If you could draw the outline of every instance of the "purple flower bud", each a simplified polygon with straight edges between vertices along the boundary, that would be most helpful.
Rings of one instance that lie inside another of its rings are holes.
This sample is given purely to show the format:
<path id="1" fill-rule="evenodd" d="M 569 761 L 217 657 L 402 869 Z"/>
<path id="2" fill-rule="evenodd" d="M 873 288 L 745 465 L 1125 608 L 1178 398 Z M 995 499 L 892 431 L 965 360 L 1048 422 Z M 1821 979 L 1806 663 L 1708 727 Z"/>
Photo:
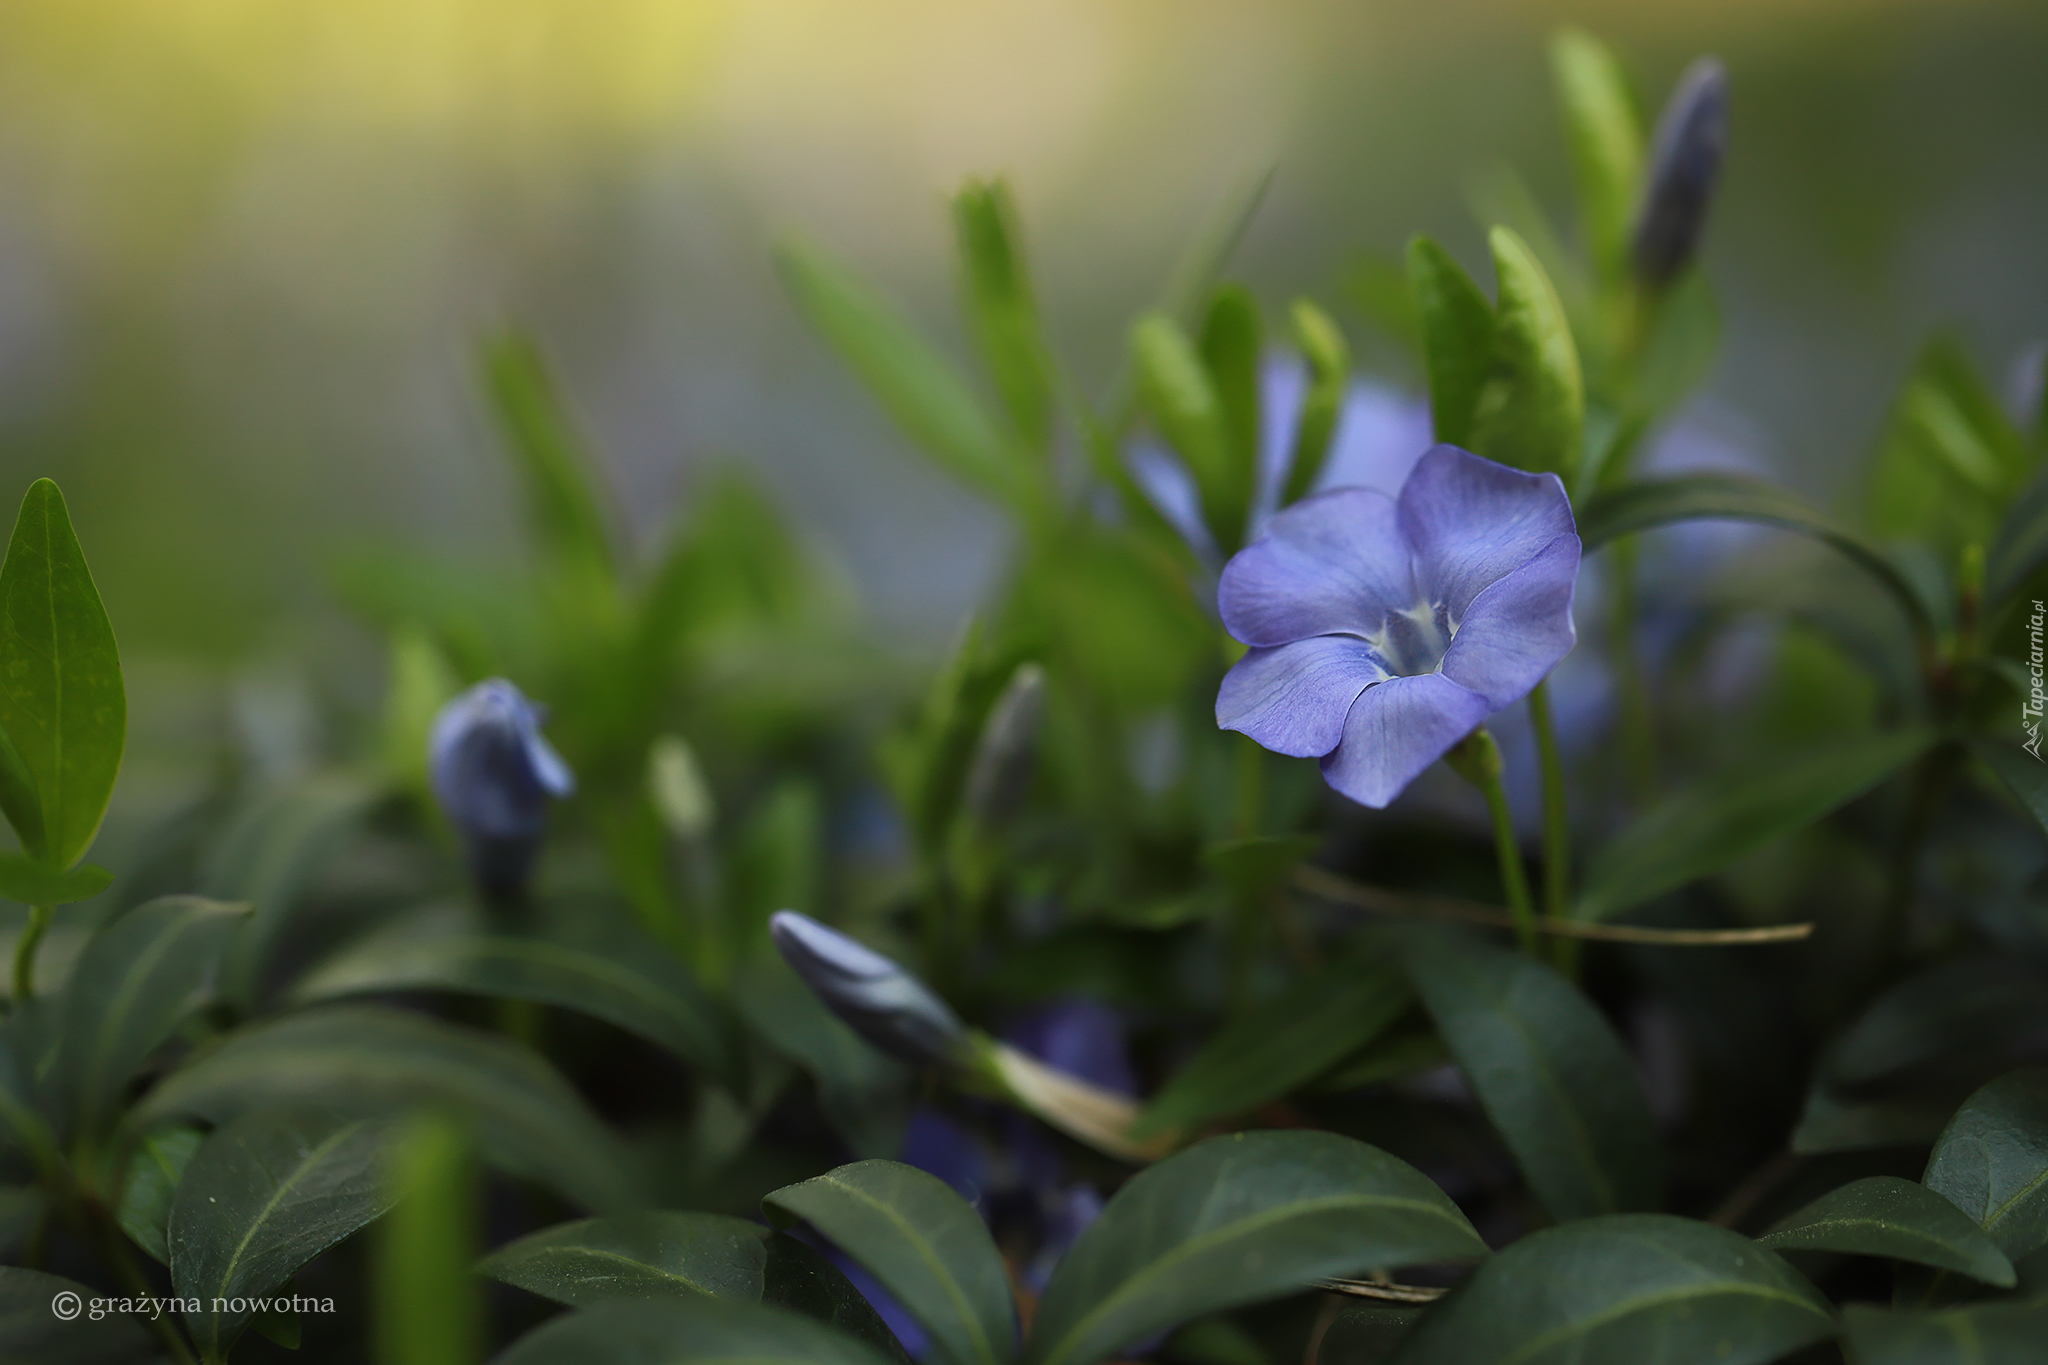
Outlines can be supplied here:
<path id="1" fill-rule="evenodd" d="M 783 909 L 770 918 L 773 941 L 788 964 L 827 1008 L 867 1041 L 887 1053 L 917 1064 L 963 1065 L 971 1058 L 972 1044 L 966 1025 L 935 992 L 899 965 L 848 936 L 799 913 Z"/>
<path id="2" fill-rule="evenodd" d="M 525 888 L 544 835 L 548 800 L 571 795 L 575 784 L 568 767 L 539 732 L 542 712 L 509 681 L 491 678 L 452 699 L 439 713 L 429 739 L 430 782 L 447 816 L 463 838 L 479 889 L 494 900 L 515 900 Z"/>
<path id="3" fill-rule="evenodd" d="M 1719 60 L 1708 56 L 1692 63 L 1664 109 L 1656 130 L 1644 197 L 1635 230 L 1633 248 L 1638 277 L 1651 288 L 1661 288 L 1672 282 L 1693 259 L 1701 237 L 1726 147 L 1728 106 L 1727 74 Z"/>

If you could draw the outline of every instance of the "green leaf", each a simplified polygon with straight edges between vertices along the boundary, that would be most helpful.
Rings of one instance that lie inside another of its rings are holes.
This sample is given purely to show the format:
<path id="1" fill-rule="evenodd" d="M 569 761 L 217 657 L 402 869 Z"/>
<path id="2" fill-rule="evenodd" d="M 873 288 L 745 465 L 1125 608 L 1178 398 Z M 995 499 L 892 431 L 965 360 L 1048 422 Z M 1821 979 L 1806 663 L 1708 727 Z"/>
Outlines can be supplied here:
<path id="1" fill-rule="evenodd" d="M 698 1298 L 665 1302 L 614 1302 L 559 1317 L 530 1333 L 496 1358 L 492 1365 L 678 1365 L 693 1361 L 745 1362 L 749 1365 L 884 1365 L 886 1358 L 855 1338 L 803 1316 L 752 1303 L 722 1299 Z"/>
<path id="2" fill-rule="evenodd" d="M 1935 1144 L 1922 1183 L 1943 1195 L 1978 1222 L 2007 1257 L 2015 1262 L 2048 1243 L 2048 1067 L 2013 1071 L 1981 1088 L 1962 1106 Z"/>
<path id="3" fill-rule="evenodd" d="M 1419 995 L 1490 1120 L 1505 1140 L 1539 1201 L 1558 1220 L 1655 1207 L 1661 1201 L 1663 1178 L 1661 1144 L 1631 1058 L 1605 1018 L 1575 986 L 1528 956 L 1448 933 L 1418 932 L 1406 936 L 1403 958 Z"/>
<path id="4" fill-rule="evenodd" d="M 1893 596 L 1916 630 L 1928 635 L 1933 628 L 1921 594 L 1882 551 L 1779 486 L 1737 475 L 1705 474 L 1633 483 L 1599 492 L 1578 509 L 1578 530 L 1588 552 L 1620 537 L 1683 521 L 1711 519 L 1756 522 L 1799 532 L 1827 543 L 1862 568 Z"/>
<path id="5" fill-rule="evenodd" d="M 477 1272 L 557 1302 L 583 1308 L 617 1300 L 675 1300 L 701 1296 L 758 1301 L 792 1309 L 839 1327 L 893 1358 L 907 1361 L 896 1338 L 847 1278 L 816 1250 L 793 1238 L 740 1219 L 705 1213 L 646 1210 L 561 1225 L 519 1239 L 484 1259 Z"/>
<path id="6" fill-rule="evenodd" d="M 1193 1131 L 1212 1120 L 1250 1111 L 1307 1083 L 1377 1036 L 1413 1003 L 1413 996 L 1398 970 L 1389 963 L 1360 961 L 1354 956 L 1240 1014 L 1205 1044 L 1144 1109 L 1129 1135 L 1136 1141 L 1168 1131 Z"/>
<path id="7" fill-rule="evenodd" d="M 4 727 L 0 727 L 0 810 L 14 830 L 23 849 L 38 850 L 45 846 L 46 832 L 42 807 L 34 776 Z M 10 875 L 17 878 L 31 874 L 50 875 L 43 865 L 28 858 L 8 854 L 7 863 L 21 865 L 21 870 L 7 869 Z M 49 903 L 29 900 L 29 904 Z M 8 899 L 21 899 L 9 893 Z"/>
<path id="8" fill-rule="evenodd" d="M 1748 762 L 1710 774 L 1665 799 L 1592 857 L 1573 918 L 1602 922 L 1721 868 L 1820 819 L 1870 789 L 1925 751 L 1936 736 L 1918 729 L 1873 736 L 1859 735 L 1830 741 L 1786 755 Z"/>
<path id="9" fill-rule="evenodd" d="M 1552 38 L 1551 55 L 1553 78 L 1561 104 L 1578 197 L 1580 218 L 1590 251 L 1604 279 L 1615 282 L 1624 278 L 1643 171 L 1643 129 L 1631 90 L 1618 62 L 1606 46 L 1581 30 L 1565 29 Z"/>
<path id="10" fill-rule="evenodd" d="M 2017 1279 L 2011 1262 L 1973 1221 L 1944 1196 L 1919 1184 L 1891 1176 L 1874 1176 L 1846 1184 L 1778 1222 L 1756 1241 L 1775 1250 L 1816 1250 L 1887 1257 L 1959 1272 L 2000 1288 L 2011 1288 Z"/>
<path id="11" fill-rule="evenodd" d="M 477 1126 L 485 1151 L 512 1172 L 542 1180 L 578 1203 L 601 1210 L 631 1202 L 627 1153 L 571 1087 L 543 1059 L 501 1038 L 383 1006 L 325 1006 L 244 1026 L 158 1084 L 133 1112 L 134 1126 L 144 1130 L 163 1119 L 188 1114 L 220 1123 L 253 1108 L 300 1103 L 342 1106 L 362 1114 L 387 1113 L 431 1104 L 464 1115 Z"/>
<path id="12" fill-rule="evenodd" d="M 763 948 L 744 963 L 735 979 L 731 1000 L 750 1028 L 774 1050 L 804 1068 L 815 1079 L 825 1115 L 857 1155 L 898 1152 L 907 1120 L 909 1068 L 869 1045 L 823 1006 L 772 948 Z"/>
<path id="13" fill-rule="evenodd" d="M 955 233 L 964 270 L 966 312 L 970 328 L 1015 428 L 1033 450 L 1046 450 L 1051 437 L 1054 401 L 1051 365 L 1027 268 L 1013 197 L 1006 181 L 970 181 L 953 199 Z"/>
<path id="14" fill-rule="evenodd" d="M 2043 1342 L 2048 1340 L 2048 1303 L 1993 1303 L 1933 1312 L 1888 1310 L 1865 1304 L 1849 1304 L 1844 1308 L 1843 1332 L 1856 1365 L 2039 1365 Z"/>
<path id="15" fill-rule="evenodd" d="M 130 1164 L 118 1210 L 118 1222 L 131 1239 L 159 1263 L 169 1264 L 168 1230 L 171 1211 L 183 1173 L 207 1134 L 197 1128 L 182 1126 L 149 1136 L 143 1141 Z"/>
<path id="16" fill-rule="evenodd" d="M 608 577 L 614 572 L 615 553 L 599 494 L 596 472 L 564 409 L 541 352 L 528 336 L 504 333 L 488 343 L 483 352 L 484 375 L 493 407 L 524 486 L 528 522 L 536 543 L 557 562 Z"/>
<path id="17" fill-rule="evenodd" d="M 1205 522 L 1220 547 L 1234 547 L 1243 537 L 1243 515 L 1250 507 L 1251 485 L 1234 459 L 1230 419 L 1200 354 L 1179 325 L 1164 313 L 1146 313 L 1133 326 L 1131 345 L 1141 398 L 1164 440 L 1182 457 L 1197 488 Z"/>
<path id="18" fill-rule="evenodd" d="M 1034 1320 L 1027 1365 L 1094 1365 L 1144 1337 L 1193 1318 L 1308 1287 L 1319 1279 L 1373 1268 L 1469 1259 L 1486 1255 L 1486 1246 L 1448 1197 L 1417 1170 L 1376 1148 L 1336 1133 L 1297 1130 L 1238 1134 L 1209 1139 L 1137 1175 L 1121 1188 L 1054 1273 Z"/>
<path id="19" fill-rule="evenodd" d="M 289 996 L 295 1003 L 310 1003 L 353 995 L 410 990 L 441 990 L 558 1005 L 598 1018 L 637 1035 L 722 1078 L 731 1078 L 737 1069 L 730 1042 L 712 1006 L 686 968 L 661 944 L 615 929 L 615 942 L 585 945 L 534 938 L 450 933 L 440 926 L 399 923 L 329 957 L 293 987 Z"/>
<path id="20" fill-rule="evenodd" d="M 129 1083 L 152 1053 L 193 1013 L 211 1001 L 216 969 L 232 932 L 246 923 L 249 907 L 189 896 L 160 897 L 123 915 L 94 935 L 81 955 L 62 993 L 62 1036 L 56 1073 L 69 1091 L 77 1131 L 97 1135 L 117 1116 Z"/>
<path id="21" fill-rule="evenodd" d="M 944 1182 L 916 1168 L 890 1161 L 870 1160 L 840 1167 L 824 1175 L 773 1191 L 763 1199 L 763 1208 L 778 1222 L 805 1219 L 875 1276 L 929 1332 L 936 1352 L 955 1365 L 998 1365 L 1014 1356 L 1018 1330 L 1006 1269 L 979 1215 Z"/>
<path id="22" fill-rule="evenodd" d="M 125 1313 L 109 1313 L 96 1321 L 84 1312 L 68 1322 L 52 1312 L 59 1295 L 72 1294 L 82 1306 L 101 1296 L 100 1291 L 68 1279 L 16 1266 L 0 1266 L 0 1363 L 7 1365 L 141 1365 L 158 1360 L 155 1345 L 139 1318 Z"/>
<path id="23" fill-rule="evenodd" d="M 1295 339 L 1308 365 L 1308 381 L 1288 458 L 1286 481 L 1281 502 L 1283 507 L 1309 495 L 1322 471 L 1345 404 L 1351 360 L 1349 348 L 1337 323 L 1308 299 L 1298 299 L 1289 311 Z"/>
<path id="24" fill-rule="evenodd" d="M 1985 598 L 1993 607 L 2005 601 L 2048 557 L 2048 471 L 2035 475 L 2005 510 L 1990 550 L 1986 567 Z"/>
<path id="25" fill-rule="evenodd" d="M 390 1164 L 391 1213 L 379 1229 L 373 1270 L 374 1334 L 373 1358 L 381 1365 L 477 1365 L 481 1360 L 486 1327 L 482 1288 L 474 1276 L 482 1212 L 470 1132 L 462 1121 L 445 1110 L 431 1109 L 416 1113 L 399 1136 Z"/>
<path id="26" fill-rule="evenodd" d="M 1231 463 L 1233 484 L 1250 490 L 1257 487 L 1262 433 L 1261 410 L 1261 370 L 1264 347 L 1263 324 L 1256 298 L 1242 285 L 1224 284 L 1213 293 L 1201 327 L 1198 347 L 1217 400 Z"/>
<path id="27" fill-rule="evenodd" d="M 2048 974 L 2023 958 L 1972 954 L 1938 963 L 1893 984 L 1828 1048 L 1820 1069 L 1827 1082 L 1853 1088 L 1944 1057 L 1995 1056 L 2048 1025 Z"/>
<path id="28" fill-rule="evenodd" d="M 2048 764 L 2032 756 L 2010 741 L 1992 741 L 1978 740 L 1971 745 L 1972 751 L 1979 756 L 2044 830 L 2048 830 Z"/>
<path id="29" fill-rule="evenodd" d="M 856 373 L 909 437 L 956 477 L 1002 501 L 1015 498 L 1018 482 L 1003 440 L 987 412 L 955 369 L 934 350 L 902 312 L 837 259 L 799 238 L 785 238 L 776 248 L 776 264 L 785 287 L 808 321 Z"/>
<path id="30" fill-rule="evenodd" d="M 1830 1303 L 1777 1255 L 1728 1230 L 1661 1214 L 1627 1214 L 1589 1219 L 1533 1233 L 1497 1255 L 1433 1308 L 1407 1333 L 1393 1358 L 1396 1365 L 1696 1365 L 1762 1365 L 1834 1333 Z"/>
<path id="31" fill-rule="evenodd" d="M 61 871 L 17 854 L 0 853 L 0 898 L 34 906 L 52 906 L 90 899 L 106 889 L 113 882 L 113 874 L 97 865 L 83 864 Z"/>
<path id="32" fill-rule="evenodd" d="M 390 1205 L 384 1166 L 392 1135 L 390 1123 L 318 1110 L 262 1109 L 244 1115 L 209 1136 L 186 1166 L 169 1219 L 169 1264 L 176 1295 L 200 1300 L 201 1311 L 184 1317 L 204 1358 L 222 1359 L 251 1316 L 230 1301 L 267 1295 L 285 1283 L 312 1258 L 379 1216 Z"/>
<path id="33" fill-rule="evenodd" d="M 1451 256 L 1428 237 L 1416 236 L 1409 244 L 1407 255 L 1409 280 L 1422 337 L 1436 440 L 1462 446 L 1470 444 L 1473 417 L 1492 366 L 1495 328 L 1494 309 L 1481 290 Z"/>
<path id="34" fill-rule="evenodd" d="M 1931 544 L 1947 558 L 1969 543 L 1988 544 L 2008 506 L 2033 471 L 2034 463 L 2024 440 L 1960 343 L 1953 337 L 1939 337 L 1927 346 L 1896 402 L 1873 468 L 1869 507 L 1871 528 L 1880 537 L 1913 539 Z"/>
<path id="35" fill-rule="evenodd" d="M 1562 302 L 1534 253 L 1510 228 L 1495 227 L 1489 235 L 1498 281 L 1491 368 L 1474 410 L 1470 430 L 1472 450 L 1488 458 L 1533 472 L 1554 472 L 1570 484 L 1577 475 L 1584 439 L 1585 405 L 1580 363 Z"/>
<path id="36" fill-rule="evenodd" d="M 115 638 L 56 483 L 39 478 L 26 493 L 0 572 L 0 722 L 36 791 L 40 828 L 16 828 L 27 854 L 60 871 L 74 866 L 92 843 L 104 815 L 120 765 L 125 739 L 125 692 Z M 8 801 L 21 805 L 18 771 Z"/>

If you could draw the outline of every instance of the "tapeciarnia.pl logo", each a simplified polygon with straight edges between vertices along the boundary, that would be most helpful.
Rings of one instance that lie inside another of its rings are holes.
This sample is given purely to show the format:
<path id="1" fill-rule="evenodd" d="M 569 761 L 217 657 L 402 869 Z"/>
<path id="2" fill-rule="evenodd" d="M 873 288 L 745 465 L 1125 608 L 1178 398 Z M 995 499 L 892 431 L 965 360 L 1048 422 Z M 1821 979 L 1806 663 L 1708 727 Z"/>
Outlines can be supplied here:
<path id="1" fill-rule="evenodd" d="M 2022 747 L 2038 761 L 2048 762 L 2041 753 L 2043 712 L 2048 706 L 2048 689 L 2044 689 L 2044 622 L 2048 622 L 2048 605 L 2037 598 L 2032 603 L 2033 610 L 2028 625 L 2030 648 L 2028 659 L 2030 682 L 2029 694 L 2023 703 L 2023 726 L 2028 737 Z"/>

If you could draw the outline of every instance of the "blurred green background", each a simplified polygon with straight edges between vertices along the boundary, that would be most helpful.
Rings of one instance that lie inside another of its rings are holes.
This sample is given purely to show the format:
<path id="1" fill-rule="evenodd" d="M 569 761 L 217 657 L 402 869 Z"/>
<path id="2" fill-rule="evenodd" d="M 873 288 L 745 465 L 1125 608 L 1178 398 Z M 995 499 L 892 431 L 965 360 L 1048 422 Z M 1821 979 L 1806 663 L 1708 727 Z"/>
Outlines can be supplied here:
<path id="1" fill-rule="evenodd" d="M 1563 5 L 1532 0 L 1262 0 L 327 0 L 9 0 L 0 14 L 0 488 L 48 473 L 62 482 L 124 647 L 138 724 L 131 773 L 239 715 L 245 728 L 306 726 L 291 676 L 372 708 L 383 667 L 367 636 L 347 634 L 325 581 L 338 555 L 385 543 L 507 560 L 518 552 L 509 484 L 473 389 L 473 341 L 509 320 L 542 337 L 602 454 L 626 525 L 651 546 L 704 472 L 738 461 L 758 472 L 857 587 L 880 633 L 916 643 L 942 636 L 1001 562 L 997 520 L 923 464 L 794 317 L 767 264 L 772 233 L 797 225 L 887 283 L 930 325 L 955 335 L 944 197 L 969 173 L 1013 178 L 1055 332 L 1082 375 L 1105 378 L 1130 313 L 1153 297 L 1191 226 L 1245 173 L 1272 162 L 1279 176 L 1231 271 L 1275 301 L 1302 290 L 1333 300 L 1360 251 L 1390 252 L 1424 228 L 1477 264 L 1480 236 L 1464 204 L 1471 173 L 1506 160 L 1556 206 L 1566 191 L 1544 41 L 1560 21 L 1591 27 L 1629 59 L 1653 110 L 1690 57 L 1717 51 L 1733 72 L 1733 147 L 1706 255 L 1729 321 L 1726 355 L 1700 403 L 1793 484 L 1827 497 L 1870 448 L 1889 396 L 1929 327 L 1957 323 L 1995 375 L 2048 326 L 2048 5 L 1980 0 L 1701 0 Z"/>

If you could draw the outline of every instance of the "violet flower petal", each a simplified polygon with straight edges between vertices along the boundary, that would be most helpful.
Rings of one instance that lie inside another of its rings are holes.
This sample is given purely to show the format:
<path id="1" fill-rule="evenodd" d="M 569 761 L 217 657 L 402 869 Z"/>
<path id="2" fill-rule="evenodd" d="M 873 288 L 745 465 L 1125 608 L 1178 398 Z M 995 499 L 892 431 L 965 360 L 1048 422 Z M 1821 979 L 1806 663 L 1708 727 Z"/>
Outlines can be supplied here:
<path id="1" fill-rule="evenodd" d="M 1582 551 L 1578 536 L 1562 534 L 1522 566 L 1480 592 L 1471 603 L 1439 667 L 1443 676 L 1483 696 L 1494 710 L 1503 708 L 1527 695 L 1575 645 L 1576 635 L 1571 608 Z"/>
<path id="2" fill-rule="evenodd" d="M 1411 556 L 1399 526 L 1395 501 L 1370 489 L 1342 488 L 1304 500 L 1271 518 L 1264 537 L 1232 558 L 1219 580 L 1219 607 L 1224 625 L 1236 639 L 1253 646 L 1278 646 L 1322 634 L 1377 631 L 1388 607 L 1408 607 L 1417 600 Z"/>
<path id="3" fill-rule="evenodd" d="M 1251 649 L 1226 675 L 1219 690 L 1215 714 L 1220 728 L 1240 731 L 1273 752 L 1296 757 L 1320 757 L 1333 751 L 1344 738 L 1345 718 L 1362 691 L 1391 677 L 1376 651 L 1363 640 L 1347 635 L 1321 635 L 1275 647 Z"/>
<path id="4" fill-rule="evenodd" d="M 1560 536 L 1577 532 L 1562 482 L 1553 474 L 1532 474 L 1512 469 L 1448 445 L 1438 445 L 1420 460 L 1398 499 L 1400 526 L 1413 548 L 1422 588 L 1430 600 L 1446 606 L 1453 621 L 1461 620 L 1474 598 L 1485 588 L 1528 561 Z"/>
<path id="5" fill-rule="evenodd" d="M 1324 778 L 1338 792 L 1369 807 L 1383 808 L 1399 795 L 1414 778 L 1487 718 L 1492 709 L 1485 698 L 1438 673 L 1409 677 L 1397 677 L 1365 690 L 1352 706 L 1345 722 L 1343 742 L 1321 761 Z"/>

